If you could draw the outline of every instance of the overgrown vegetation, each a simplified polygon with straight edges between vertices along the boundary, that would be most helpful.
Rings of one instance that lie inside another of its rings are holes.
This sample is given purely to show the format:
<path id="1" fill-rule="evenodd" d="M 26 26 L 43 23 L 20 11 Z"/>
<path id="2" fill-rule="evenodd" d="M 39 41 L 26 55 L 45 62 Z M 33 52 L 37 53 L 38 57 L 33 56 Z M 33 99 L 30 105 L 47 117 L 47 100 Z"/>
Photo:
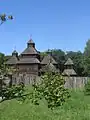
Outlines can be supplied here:
<path id="1" fill-rule="evenodd" d="M 85 96 L 83 92 L 83 91 L 76 90 L 78 91 L 73 91 L 70 93 L 71 95 L 70 99 L 67 100 L 63 106 L 59 107 L 54 110 L 53 111 L 47 108 L 46 104 L 47 103 L 43 100 L 40 101 L 40 105 L 34 105 L 30 102 L 25 102 L 22 104 L 18 103 L 18 101 L 14 100 L 5 101 L 2 103 L 0 103 L 0 120 L 90 120 L 90 96 Z M 30 85 L 28 88 L 30 89 Z M 30 93 L 30 90 L 29 91 Z"/>
<path id="2" fill-rule="evenodd" d="M 35 82 L 34 80 L 33 88 L 32 92 L 29 92 L 29 94 L 26 90 L 25 92 L 24 84 L 17 85 L 8 87 L 9 86 L 5 86 L 0 89 L 0 96 L 3 98 L 1 102 L 5 100 L 9 100 L 11 99 L 18 98 L 20 100 L 25 100 L 29 98 L 30 98 L 35 105 L 39 105 L 40 101 L 43 99 L 47 102 L 48 108 L 51 108 L 52 109 L 60 106 L 63 105 L 70 96 L 68 89 L 67 89 L 64 87 L 65 81 L 63 77 L 58 73 L 54 73 L 54 74 L 51 72 L 49 72 L 45 74 L 46 75 L 41 76 L 41 80 L 39 82 Z"/>
<path id="3" fill-rule="evenodd" d="M 24 100 L 25 98 L 24 91 L 25 93 L 25 88 L 23 84 L 18 84 L 20 85 L 15 85 L 14 87 L 14 85 L 11 87 L 5 86 L 1 88 L 3 89 L 0 89 L 0 95 L 2 98 L 2 100 L 0 102 L 2 102 L 6 100 L 16 99 L 20 100 Z"/>
<path id="4" fill-rule="evenodd" d="M 49 108 L 53 109 L 53 108 L 63 105 L 63 104 L 70 96 L 68 89 L 65 89 L 64 84 L 65 84 L 65 80 L 64 79 L 60 74 L 56 73 L 52 74 L 54 73 L 49 72 L 45 74 L 46 75 L 41 76 L 41 81 L 40 79 L 39 83 L 34 83 L 33 86 L 34 89 L 31 97 L 32 98 L 32 102 L 38 105 L 39 105 L 39 101 L 42 99 L 45 99 L 47 101 L 48 107 Z"/>

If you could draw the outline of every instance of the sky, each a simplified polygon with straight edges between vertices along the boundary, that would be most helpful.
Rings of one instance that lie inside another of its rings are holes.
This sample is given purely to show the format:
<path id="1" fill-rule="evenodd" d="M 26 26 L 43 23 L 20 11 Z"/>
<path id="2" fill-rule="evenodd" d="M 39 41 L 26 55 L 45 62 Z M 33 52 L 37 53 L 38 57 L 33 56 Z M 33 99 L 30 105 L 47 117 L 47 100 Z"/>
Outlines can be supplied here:
<path id="1" fill-rule="evenodd" d="M 79 51 L 79 50 L 83 52 L 85 47 L 86 42 L 90 37 L 90 0 L 0 0 L 0 14 L 5 13 L 8 15 L 13 15 L 14 19 L 12 21 L 8 21 L 0 26 L 0 52 L 2 52 L 6 54 L 6 55 L 11 54 L 14 49 L 15 49 L 20 53 L 27 47 L 27 43 L 30 38 L 31 34 L 33 40 L 36 44 L 36 48 L 40 51 L 44 51 L 48 49 L 61 49 L 65 51 Z"/>

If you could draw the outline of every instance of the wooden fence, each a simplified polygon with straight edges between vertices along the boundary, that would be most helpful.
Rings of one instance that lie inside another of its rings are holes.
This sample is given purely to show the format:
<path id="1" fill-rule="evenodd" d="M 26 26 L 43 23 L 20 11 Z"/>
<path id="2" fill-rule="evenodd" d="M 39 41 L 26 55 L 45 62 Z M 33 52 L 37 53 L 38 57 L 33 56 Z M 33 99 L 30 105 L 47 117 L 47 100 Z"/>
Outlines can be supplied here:
<path id="1" fill-rule="evenodd" d="M 12 79 L 12 84 L 20 84 L 18 83 L 22 82 L 26 85 L 32 84 L 34 81 L 34 80 L 39 81 L 40 79 L 40 77 L 36 75 L 31 74 L 27 74 L 23 75 L 24 74 L 20 74 L 18 75 L 14 75 Z M 87 82 L 89 78 L 87 77 L 65 77 L 65 82 L 66 80 L 65 87 L 68 88 L 80 88 L 84 87 L 85 83 L 87 83 Z"/>

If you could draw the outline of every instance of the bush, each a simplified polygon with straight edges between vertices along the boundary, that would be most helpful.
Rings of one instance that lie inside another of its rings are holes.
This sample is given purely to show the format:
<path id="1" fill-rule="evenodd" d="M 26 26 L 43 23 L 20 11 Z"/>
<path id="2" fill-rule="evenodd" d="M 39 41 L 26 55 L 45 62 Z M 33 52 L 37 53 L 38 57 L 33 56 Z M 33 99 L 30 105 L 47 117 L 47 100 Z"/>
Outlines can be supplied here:
<path id="1" fill-rule="evenodd" d="M 35 84 L 33 85 L 34 91 L 32 94 L 32 102 L 36 104 L 39 104 L 39 100 L 43 99 L 43 98 L 47 101 L 48 105 L 49 106 L 47 107 L 52 109 L 59 106 L 63 105 L 63 104 L 66 100 L 66 99 L 70 97 L 70 95 L 68 91 L 68 89 L 65 89 L 64 84 L 65 84 L 65 80 L 64 79 L 61 75 L 57 73 L 53 74 L 49 72 L 47 73 L 43 76 L 41 78 L 41 82 L 37 84 Z"/>
<path id="2" fill-rule="evenodd" d="M 85 95 L 90 95 L 90 81 L 89 79 L 85 85 L 85 87 L 84 91 Z"/>
<path id="3" fill-rule="evenodd" d="M 1 88 L 3 89 L 0 90 L 0 96 L 1 96 L 3 100 L 1 101 L 13 99 L 15 98 L 24 99 L 24 92 L 25 90 L 23 84 L 19 84 L 21 85 L 17 85 L 10 87 L 5 86 Z"/>

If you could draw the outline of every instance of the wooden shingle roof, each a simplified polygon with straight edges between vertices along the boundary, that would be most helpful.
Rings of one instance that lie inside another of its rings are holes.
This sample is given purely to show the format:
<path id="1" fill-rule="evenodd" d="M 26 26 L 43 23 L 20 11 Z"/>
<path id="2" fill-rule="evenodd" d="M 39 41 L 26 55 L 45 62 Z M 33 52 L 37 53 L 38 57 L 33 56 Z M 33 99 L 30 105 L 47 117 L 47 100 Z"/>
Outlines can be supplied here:
<path id="1" fill-rule="evenodd" d="M 35 55 L 40 53 L 36 50 L 34 41 L 31 39 L 27 42 L 27 48 L 20 54 L 23 55 L 29 55 L 32 54 L 30 55 L 34 54 L 32 55 L 36 54 Z"/>
<path id="2" fill-rule="evenodd" d="M 70 75 L 68 76 L 73 75 L 77 75 L 74 69 L 65 69 L 62 74 L 65 75 Z"/>
<path id="3" fill-rule="evenodd" d="M 51 55 L 46 55 L 48 56 L 45 56 L 41 62 L 41 64 L 44 64 L 45 65 L 49 63 L 56 64 L 57 64 L 57 63 Z"/>
<path id="4" fill-rule="evenodd" d="M 44 66 L 39 70 L 42 72 L 49 72 L 47 71 L 53 72 L 57 72 L 58 71 L 55 66 L 51 63 L 48 64 Z"/>
<path id="5" fill-rule="evenodd" d="M 10 55 L 6 55 L 5 57 L 6 61 L 10 59 L 12 56 Z"/>
<path id="6" fill-rule="evenodd" d="M 37 50 L 35 48 L 31 47 L 28 47 L 21 53 L 22 55 L 27 54 L 38 54 Z"/>
<path id="7" fill-rule="evenodd" d="M 10 65 L 15 65 L 17 63 L 18 59 L 16 56 L 12 56 L 11 58 L 7 60 L 5 64 Z"/>
<path id="8" fill-rule="evenodd" d="M 68 59 L 65 63 L 64 65 L 73 65 L 74 64 L 72 60 L 69 58 Z"/>
<path id="9" fill-rule="evenodd" d="M 40 64 L 40 61 L 36 58 L 21 58 L 18 62 L 17 60 L 17 64 L 34 64 L 32 63 L 36 64 Z"/>
<path id="10" fill-rule="evenodd" d="M 15 49 L 12 53 L 12 56 L 9 58 L 7 60 L 5 64 L 10 65 L 15 65 L 19 59 L 18 57 L 18 53 Z"/>

